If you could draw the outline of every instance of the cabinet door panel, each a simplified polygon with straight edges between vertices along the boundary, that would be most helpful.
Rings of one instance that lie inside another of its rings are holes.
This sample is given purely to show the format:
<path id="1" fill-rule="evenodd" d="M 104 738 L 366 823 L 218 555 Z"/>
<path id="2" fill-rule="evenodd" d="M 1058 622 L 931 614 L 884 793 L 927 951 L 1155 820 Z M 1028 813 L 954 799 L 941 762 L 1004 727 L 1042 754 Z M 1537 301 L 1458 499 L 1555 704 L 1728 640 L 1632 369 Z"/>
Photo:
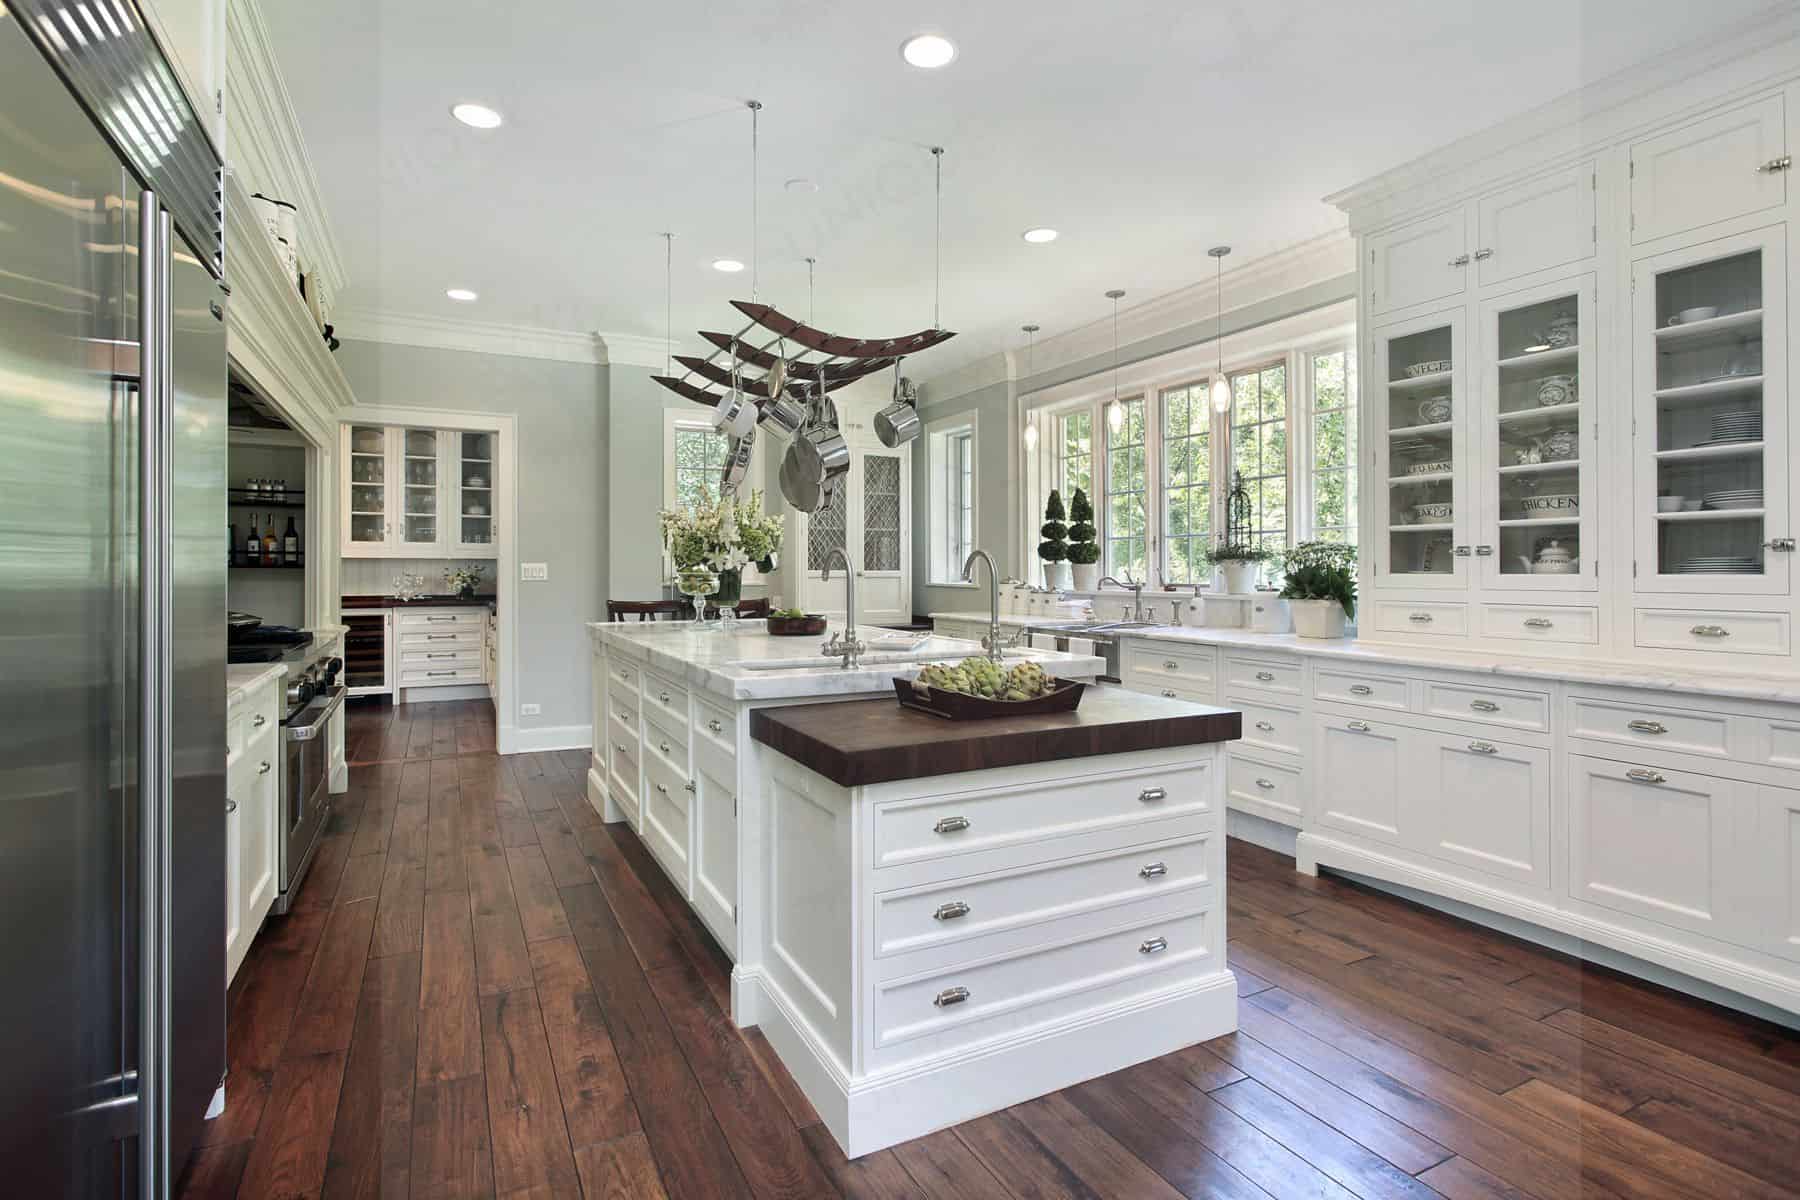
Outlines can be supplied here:
<path id="1" fill-rule="evenodd" d="M 248 947 L 248 940 L 243 933 L 243 875 L 244 871 L 242 837 L 244 801 L 240 795 L 228 794 L 226 801 L 225 834 L 225 893 L 224 897 L 227 981 L 233 976 Z M 247 785 L 236 790 L 247 793 L 250 789 Z"/>
<path id="2" fill-rule="evenodd" d="M 1374 579 L 1379 586 L 1466 589 L 1474 497 L 1466 412 L 1471 402 L 1462 309 L 1388 326 L 1374 332 L 1374 366 L 1364 426 L 1373 442 L 1369 460 L 1374 480 L 1369 489 L 1375 534 Z"/>
<path id="3" fill-rule="evenodd" d="M 392 443 L 384 426 L 348 424 L 341 427 L 341 554 L 347 557 L 380 557 L 389 554 L 393 546 L 394 481 Z"/>
<path id="4" fill-rule="evenodd" d="M 246 789 L 247 795 L 236 816 L 240 823 L 240 877 L 242 881 L 243 920 L 248 930 L 246 941 L 252 938 L 273 904 L 278 891 L 277 868 L 280 793 L 279 784 L 280 772 L 278 768 L 253 775 L 254 784 Z M 272 744 L 268 749 L 272 756 L 280 747 Z"/>
<path id="5" fill-rule="evenodd" d="M 707 744 L 697 744 L 693 754 L 695 792 L 693 810 L 694 901 L 696 907 L 728 949 L 734 948 L 738 887 L 737 783 L 735 758 Z"/>
<path id="6" fill-rule="evenodd" d="M 1596 237 L 1595 170 L 1593 162 L 1584 162 L 1484 196 L 1477 203 L 1477 247 L 1473 254 L 1479 284 L 1484 287 L 1584 259 L 1594 254 Z"/>
<path id="7" fill-rule="evenodd" d="M 1369 305 L 1371 314 L 1379 314 L 1461 294 L 1467 286 L 1469 260 L 1465 209 L 1458 208 L 1371 236 L 1366 240 L 1370 286 Z"/>
<path id="8" fill-rule="evenodd" d="M 1314 785 L 1316 824 L 1372 839 L 1396 844 L 1401 841 L 1400 810 L 1402 728 L 1361 719 L 1321 716 L 1316 719 L 1314 740 L 1316 767 Z"/>
<path id="9" fill-rule="evenodd" d="M 1572 754 L 1569 759 L 1569 890 L 1572 898 L 1670 926 L 1729 941 L 1749 941 L 1736 898 L 1742 869 L 1735 850 L 1746 785 L 1712 777 Z"/>
<path id="10" fill-rule="evenodd" d="M 1477 738 L 1416 731 L 1413 740 L 1404 823 L 1409 844 L 1437 858 L 1546 890 L 1550 885 L 1550 796 L 1548 751 Z"/>
<path id="11" fill-rule="evenodd" d="M 1776 208 L 1786 201 L 1786 170 L 1761 170 L 1786 155 L 1783 98 L 1774 96 L 1636 142 L 1630 150 L 1633 243 L 1641 243 L 1745 214 Z"/>
<path id="12" fill-rule="evenodd" d="M 1754 877 L 1758 883 L 1751 901 L 1764 916 L 1765 949 L 1773 954 L 1800 962 L 1800 791 L 1770 787 L 1759 788 L 1759 822 L 1757 840 L 1759 862 Z"/>

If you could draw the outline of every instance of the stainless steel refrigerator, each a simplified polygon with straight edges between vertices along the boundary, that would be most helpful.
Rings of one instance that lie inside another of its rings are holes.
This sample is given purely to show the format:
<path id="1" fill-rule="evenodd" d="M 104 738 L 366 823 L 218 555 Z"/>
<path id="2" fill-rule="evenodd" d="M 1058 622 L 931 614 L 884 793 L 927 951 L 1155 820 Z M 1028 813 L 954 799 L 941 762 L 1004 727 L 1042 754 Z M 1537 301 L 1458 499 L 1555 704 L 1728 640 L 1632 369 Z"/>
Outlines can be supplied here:
<path id="1" fill-rule="evenodd" d="M 0 20 L 0 668 L 5 694 L 0 746 L 0 1192 L 33 1197 L 167 1196 L 225 1069 L 224 901 L 226 362 L 218 158 L 130 0 L 4 0 Z"/>

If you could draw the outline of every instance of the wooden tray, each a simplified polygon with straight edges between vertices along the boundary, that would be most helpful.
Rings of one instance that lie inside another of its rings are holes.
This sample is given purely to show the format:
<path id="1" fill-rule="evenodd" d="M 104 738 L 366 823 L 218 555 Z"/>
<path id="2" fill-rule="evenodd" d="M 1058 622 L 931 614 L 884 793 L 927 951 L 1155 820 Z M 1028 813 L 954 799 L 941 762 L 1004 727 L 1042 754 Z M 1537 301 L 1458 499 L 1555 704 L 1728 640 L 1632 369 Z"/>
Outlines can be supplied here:
<path id="1" fill-rule="evenodd" d="M 823 633 L 828 622 L 823 615 L 809 614 L 802 617 L 784 617 L 770 616 L 766 618 L 766 630 L 772 636 L 816 636 Z"/>
<path id="2" fill-rule="evenodd" d="M 1073 711 L 1077 708 L 1086 684 L 1076 680 L 1057 680 L 1055 689 L 1049 693 L 1023 701 L 992 699 L 927 687 L 920 689 L 913 680 L 895 677 L 893 681 L 898 699 L 902 706 L 950 720 L 972 720 Z"/>

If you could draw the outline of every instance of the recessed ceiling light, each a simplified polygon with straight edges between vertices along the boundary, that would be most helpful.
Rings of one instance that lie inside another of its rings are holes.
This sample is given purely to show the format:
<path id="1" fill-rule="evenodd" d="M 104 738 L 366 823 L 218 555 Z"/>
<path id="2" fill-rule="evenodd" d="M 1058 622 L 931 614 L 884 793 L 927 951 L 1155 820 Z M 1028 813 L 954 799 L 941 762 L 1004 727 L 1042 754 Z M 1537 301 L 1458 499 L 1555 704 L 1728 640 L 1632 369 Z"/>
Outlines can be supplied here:
<path id="1" fill-rule="evenodd" d="M 948 38 L 937 34 L 927 33 L 916 35 L 905 42 L 901 49 L 903 59 L 910 65 L 923 69 L 936 69 L 946 66 L 957 57 L 957 48 Z"/>
<path id="2" fill-rule="evenodd" d="M 451 288 L 446 291 L 447 297 L 454 301 L 465 303 L 475 302 L 478 298 L 478 292 L 465 288 Z"/>
<path id="3" fill-rule="evenodd" d="M 1021 235 L 1022 239 L 1029 243 L 1036 244 L 1043 244 L 1055 241 L 1059 235 L 1057 230 L 1045 227 L 1039 227 L 1025 230 Z"/>
<path id="4" fill-rule="evenodd" d="M 492 129 L 500 126 L 503 122 L 503 116 L 495 109 L 472 102 L 462 102 L 453 106 L 451 110 L 453 117 L 464 124 L 477 129 Z"/>
<path id="5" fill-rule="evenodd" d="M 743 271 L 745 264 L 738 260 L 727 258 L 721 258 L 713 261 L 711 265 L 715 270 L 726 273 L 737 273 Z"/>
<path id="6" fill-rule="evenodd" d="M 817 193 L 819 189 L 819 184 L 812 180 L 801 177 L 797 177 L 784 181 L 786 190 L 797 193 Z"/>

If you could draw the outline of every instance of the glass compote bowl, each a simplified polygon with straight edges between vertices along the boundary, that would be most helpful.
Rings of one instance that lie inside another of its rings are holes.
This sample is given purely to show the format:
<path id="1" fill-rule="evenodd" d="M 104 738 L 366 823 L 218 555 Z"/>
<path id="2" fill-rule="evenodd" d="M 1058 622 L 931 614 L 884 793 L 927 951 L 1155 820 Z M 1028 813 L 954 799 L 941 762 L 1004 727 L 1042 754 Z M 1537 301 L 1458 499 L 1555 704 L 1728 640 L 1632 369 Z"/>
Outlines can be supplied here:
<path id="1" fill-rule="evenodd" d="M 678 589 L 692 601 L 695 611 L 695 628 L 705 628 L 705 601 L 719 591 L 718 576 L 709 569 L 703 567 L 683 568 L 678 577 Z"/>

